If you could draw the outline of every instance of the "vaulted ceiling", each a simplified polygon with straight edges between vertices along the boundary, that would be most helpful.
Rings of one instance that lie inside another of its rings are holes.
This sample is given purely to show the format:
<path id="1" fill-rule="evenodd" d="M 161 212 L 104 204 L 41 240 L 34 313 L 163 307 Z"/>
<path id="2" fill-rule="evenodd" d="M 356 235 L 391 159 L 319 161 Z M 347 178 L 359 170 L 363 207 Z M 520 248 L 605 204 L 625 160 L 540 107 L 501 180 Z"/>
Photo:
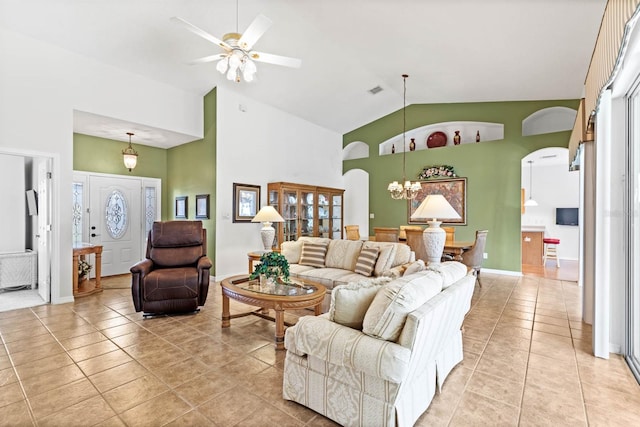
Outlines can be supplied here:
<path id="1" fill-rule="evenodd" d="M 607 0 L 237 0 L 0 0 L 0 25 L 97 60 L 203 96 L 215 86 L 229 86 L 236 91 L 339 133 L 345 133 L 402 107 L 402 73 L 410 74 L 407 86 L 407 103 L 440 103 L 579 98 Z M 187 65 L 189 60 L 221 52 L 219 47 L 170 22 L 170 17 L 179 16 L 219 38 L 225 33 L 244 30 L 259 12 L 270 18 L 274 23 L 254 47 L 258 50 L 302 59 L 302 68 L 294 69 L 259 63 L 256 82 L 230 82 L 215 69 L 215 64 Z M 384 90 L 374 95 L 368 91 L 377 86 Z"/>

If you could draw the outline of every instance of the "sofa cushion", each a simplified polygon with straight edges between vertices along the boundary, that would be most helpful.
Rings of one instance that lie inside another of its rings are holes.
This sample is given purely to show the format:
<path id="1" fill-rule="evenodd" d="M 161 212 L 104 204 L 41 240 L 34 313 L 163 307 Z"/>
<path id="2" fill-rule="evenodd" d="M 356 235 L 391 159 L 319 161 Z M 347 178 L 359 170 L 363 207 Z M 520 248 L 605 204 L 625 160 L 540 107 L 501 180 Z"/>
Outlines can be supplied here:
<path id="1" fill-rule="evenodd" d="M 351 271 L 354 271 L 358 257 L 362 248 L 362 241 L 357 241 L 334 239 L 329 243 L 325 259 L 325 266 L 331 268 L 339 268 Z"/>
<path id="2" fill-rule="evenodd" d="M 360 252 L 355 267 L 354 272 L 360 274 L 364 276 L 371 276 L 374 270 L 375 265 L 379 254 L 379 248 L 363 248 Z"/>
<path id="3" fill-rule="evenodd" d="M 468 274 L 468 270 L 467 266 L 459 262 L 453 261 L 448 261 L 437 264 L 432 264 L 426 267 L 428 268 L 426 269 L 436 272 L 442 276 L 443 280 L 443 289 L 445 289 L 463 277 Z"/>
<path id="4" fill-rule="evenodd" d="M 301 254 L 303 241 L 298 240 L 296 241 L 289 241 L 283 242 L 280 246 L 281 253 L 287 260 L 291 264 L 295 264 L 299 262 Z"/>
<path id="5" fill-rule="evenodd" d="M 327 248 L 326 244 L 306 242 L 305 240 L 302 245 L 302 249 L 299 264 L 306 265 L 314 267 L 325 267 L 325 259 Z"/>
<path id="6" fill-rule="evenodd" d="M 363 323 L 363 332 L 368 335 L 390 341 L 396 341 L 400 335 L 408 314 L 419 307 L 442 290 L 443 280 L 441 274 L 428 270 L 401 277 L 391 282 L 379 290 L 365 315 Z"/>
<path id="7" fill-rule="evenodd" d="M 412 263 L 407 266 L 403 273 L 403 275 L 409 275 L 425 270 L 425 264 L 423 260 L 420 259 Z"/>
<path id="8" fill-rule="evenodd" d="M 379 289 L 385 284 L 391 281 L 392 278 L 382 277 L 374 279 L 364 280 L 334 287 L 331 294 L 331 303 L 329 313 L 329 319 L 334 322 L 356 329 L 361 330 L 365 314 Z"/>
<path id="9" fill-rule="evenodd" d="M 366 278 L 361 275 L 357 275 L 356 273 L 342 269 L 328 268 L 319 268 L 307 267 L 308 269 L 295 274 L 295 277 L 303 279 L 307 279 L 321 284 L 329 290 L 333 289 L 334 286 L 364 279 Z"/>
<path id="10" fill-rule="evenodd" d="M 374 276 L 380 276 L 385 271 L 391 268 L 395 254 L 396 248 L 396 244 L 388 242 L 373 242 L 367 241 L 363 243 L 363 248 L 378 248 L 380 252 L 378 256 L 374 270 Z"/>

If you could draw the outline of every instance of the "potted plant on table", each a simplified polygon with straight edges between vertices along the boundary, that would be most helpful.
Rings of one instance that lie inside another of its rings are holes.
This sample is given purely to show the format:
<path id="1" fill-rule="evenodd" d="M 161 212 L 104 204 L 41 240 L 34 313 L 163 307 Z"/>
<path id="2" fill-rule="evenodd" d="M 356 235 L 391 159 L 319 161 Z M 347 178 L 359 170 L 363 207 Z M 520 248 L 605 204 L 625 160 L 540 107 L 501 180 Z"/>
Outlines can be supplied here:
<path id="1" fill-rule="evenodd" d="M 82 259 L 81 258 L 78 262 L 78 283 L 79 283 L 87 279 L 88 275 L 92 268 L 92 265 L 87 262 L 86 260 Z"/>
<path id="2" fill-rule="evenodd" d="M 263 274 L 267 279 L 271 278 L 276 284 L 279 279 L 284 282 L 288 282 L 289 278 L 289 264 L 285 256 L 277 252 L 266 252 L 260 256 L 260 262 L 250 276 L 251 280 L 261 277 Z"/>

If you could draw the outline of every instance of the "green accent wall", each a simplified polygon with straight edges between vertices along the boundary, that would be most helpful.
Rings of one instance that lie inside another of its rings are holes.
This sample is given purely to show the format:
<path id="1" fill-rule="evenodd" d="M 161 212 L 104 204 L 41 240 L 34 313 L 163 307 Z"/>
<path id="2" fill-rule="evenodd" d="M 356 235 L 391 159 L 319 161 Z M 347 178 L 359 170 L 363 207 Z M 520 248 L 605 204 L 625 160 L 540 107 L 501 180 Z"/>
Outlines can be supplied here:
<path id="1" fill-rule="evenodd" d="M 570 131 L 528 136 L 521 136 L 522 120 L 538 110 L 550 107 L 559 106 L 577 109 L 579 100 L 558 100 L 451 104 L 425 104 L 408 106 L 406 111 L 407 131 L 430 124 L 454 121 L 470 121 L 504 123 L 504 140 L 406 152 L 406 169 L 407 179 L 415 180 L 424 167 L 444 164 L 453 166 L 458 176 L 467 178 L 466 198 L 467 210 L 467 225 L 456 226 L 456 240 L 474 240 L 476 230 L 489 229 L 485 251 L 489 255 L 482 265 L 487 268 L 511 271 L 521 271 L 521 201 L 521 161 L 527 154 L 546 147 L 568 147 Z M 369 212 L 376 214 L 374 219 L 370 220 L 370 236 L 375 226 L 398 226 L 407 223 L 407 201 L 392 200 L 387 191 L 388 182 L 402 179 L 402 154 L 379 156 L 379 144 L 394 136 L 402 133 L 402 109 L 348 133 L 343 136 L 343 147 L 354 141 L 361 141 L 369 145 L 369 158 L 343 161 L 343 173 L 353 169 L 361 169 L 369 173 Z M 415 141 L 424 145 L 426 141 Z"/>
<path id="2" fill-rule="evenodd" d="M 167 176 L 167 150 L 138 144 L 132 143 L 133 148 L 138 152 L 138 164 L 131 172 L 124 166 L 122 152 L 128 146 L 128 142 L 124 142 L 81 134 L 74 133 L 73 138 L 73 170 L 110 174 L 124 175 L 157 178 L 162 180 L 162 200 L 161 217 L 165 218 L 168 213 L 166 180 Z"/>
<path id="3" fill-rule="evenodd" d="M 203 219 L 203 224 L 207 231 L 207 252 L 213 263 L 210 275 L 215 275 L 216 197 L 216 115 L 217 93 L 215 88 L 204 97 L 204 135 L 203 139 L 169 149 L 167 159 L 167 177 L 168 199 L 170 205 L 168 217 L 162 219 L 173 220 L 175 213 L 175 196 L 188 196 L 188 219 L 195 219 L 195 195 L 210 194 L 210 219 Z"/>

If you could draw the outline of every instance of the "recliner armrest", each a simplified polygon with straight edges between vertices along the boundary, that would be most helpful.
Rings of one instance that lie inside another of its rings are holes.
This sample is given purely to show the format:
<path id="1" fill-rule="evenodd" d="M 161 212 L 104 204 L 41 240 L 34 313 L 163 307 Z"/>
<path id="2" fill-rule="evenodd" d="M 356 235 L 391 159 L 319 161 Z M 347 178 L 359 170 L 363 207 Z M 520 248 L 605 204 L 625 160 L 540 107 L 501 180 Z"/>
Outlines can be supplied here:
<path id="1" fill-rule="evenodd" d="M 136 274 L 136 273 L 144 275 L 148 274 L 149 272 L 153 270 L 153 266 L 154 264 L 152 260 L 147 258 L 138 262 L 131 267 L 130 270 L 131 273 Z"/>
<path id="2" fill-rule="evenodd" d="M 408 373 L 411 354 L 411 350 L 392 342 L 371 337 L 357 330 L 329 321 L 326 317 L 302 316 L 296 325 L 287 329 L 285 336 L 285 347 L 290 351 L 300 356 L 310 355 L 335 365 L 349 367 L 372 376 L 397 383 L 402 382 Z"/>
<path id="3" fill-rule="evenodd" d="M 203 256 L 198 260 L 197 267 L 198 270 L 209 269 L 212 267 L 212 263 L 210 259 L 206 256 Z"/>

